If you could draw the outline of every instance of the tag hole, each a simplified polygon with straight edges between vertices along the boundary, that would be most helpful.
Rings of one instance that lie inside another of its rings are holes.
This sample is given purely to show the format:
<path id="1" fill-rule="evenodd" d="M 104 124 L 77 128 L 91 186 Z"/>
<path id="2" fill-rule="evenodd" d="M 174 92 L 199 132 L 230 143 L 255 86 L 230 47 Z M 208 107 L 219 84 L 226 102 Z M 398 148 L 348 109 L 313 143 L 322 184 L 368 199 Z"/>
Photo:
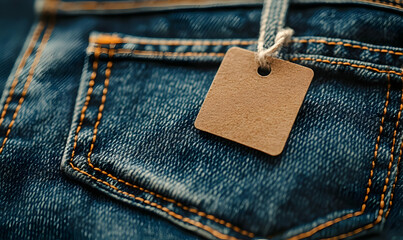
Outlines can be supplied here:
<path id="1" fill-rule="evenodd" d="M 259 67 L 257 71 L 259 75 L 264 76 L 268 76 L 270 74 L 271 70 L 270 68 Z"/>

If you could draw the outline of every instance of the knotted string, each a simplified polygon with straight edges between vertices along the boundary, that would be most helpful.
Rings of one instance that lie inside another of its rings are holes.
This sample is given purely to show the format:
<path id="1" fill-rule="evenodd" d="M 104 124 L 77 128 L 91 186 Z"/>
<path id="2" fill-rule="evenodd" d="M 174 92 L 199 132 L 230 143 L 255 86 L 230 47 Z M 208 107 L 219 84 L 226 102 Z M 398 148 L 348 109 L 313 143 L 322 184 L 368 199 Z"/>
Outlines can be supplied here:
<path id="1" fill-rule="evenodd" d="M 276 36 L 274 44 L 270 47 L 266 49 L 265 47 L 261 50 L 257 52 L 257 60 L 260 66 L 261 67 L 265 69 L 270 69 L 270 65 L 271 63 L 272 57 L 276 57 L 278 53 L 284 45 L 290 41 L 292 36 L 294 32 L 291 28 L 286 28 L 279 31 Z"/>

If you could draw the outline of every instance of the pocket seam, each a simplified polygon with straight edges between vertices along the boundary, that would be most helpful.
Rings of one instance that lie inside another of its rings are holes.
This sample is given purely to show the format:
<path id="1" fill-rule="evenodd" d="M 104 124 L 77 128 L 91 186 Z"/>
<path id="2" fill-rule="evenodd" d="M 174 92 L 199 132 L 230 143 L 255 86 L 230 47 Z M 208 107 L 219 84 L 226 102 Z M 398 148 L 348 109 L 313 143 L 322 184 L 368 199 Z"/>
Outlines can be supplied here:
<path id="1" fill-rule="evenodd" d="M 239 39 L 233 40 L 190 40 L 192 39 L 184 40 L 174 40 L 154 39 L 150 39 L 144 40 L 143 38 L 133 37 L 120 37 L 114 34 L 107 34 L 103 33 L 94 37 L 90 37 L 89 43 L 102 44 L 102 43 L 109 44 L 128 43 L 144 45 L 157 45 L 180 46 L 178 45 L 189 46 L 201 45 L 210 46 L 216 46 L 223 45 L 221 46 L 234 45 L 250 45 L 257 44 L 257 40 L 237 40 Z"/>
<path id="2" fill-rule="evenodd" d="M 380 69 L 365 65 L 359 65 L 349 62 L 343 61 L 334 61 L 326 60 L 318 58 L 304 57 L 295 57 L 289 60 L 294 62 L 297 61 L 312 61 L 317 62 L 330 64 L 335 65 L 340 65 L 349 66 L 354 68 L 358 68 L 365 69 L 373 71 L 380 73 L 397 74 L 395 75 L 401 76 L 403 75 L 403 71 L 401 72 L 397 72 L 392 70 L 388 70 Z"/>
<path id="3" fill-rule="evenodd" d="M 225 53 L 213 52 L 175 52 L 155 51 L 138 50 L 120 49 L 116 49 L 116 53 L 119 54 L 130 54 L 134 55 L 153 56 L 163 56 L 172 57 L 179 56 L 183 57 L 202 56 L 225 57 Z M 101 48 L 101 53 L 106 53 L 108 52 L 108 48 Z M 89 47 L 89 52 L 94 52 L 94 49 L 90 48 Z M 98 47 L 93 47 L 96 48 Z"/>

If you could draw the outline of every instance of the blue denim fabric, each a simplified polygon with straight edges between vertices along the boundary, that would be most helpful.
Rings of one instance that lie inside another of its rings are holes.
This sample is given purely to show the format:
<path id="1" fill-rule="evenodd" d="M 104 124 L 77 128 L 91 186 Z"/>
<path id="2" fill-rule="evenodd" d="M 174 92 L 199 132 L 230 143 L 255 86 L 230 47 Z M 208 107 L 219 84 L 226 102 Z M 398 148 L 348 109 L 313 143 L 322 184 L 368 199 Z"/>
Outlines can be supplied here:
<path id="1" fill-rule="evenodd" d="M 225 52 L 233 45 L 255 51 L 262 6 L 256 3 L 219 3 L 200 7 L 171 5 L 158 6 L 161 1 L 139 6 L 135 0 L 130 6 L 93 3 L 72 8 L 65 2 L 36 2 L 37 13 L 46 6 L 41 22 L 45 24 L 16 83 L 14 77 L 21 59 L 38 27 L 35 22 L 23 48 L 17 41 L 13 47 L 22 49 L 19 59 L 15 59 L 14 69 L 1 75 L 9 74 L 0 102 L 4 116 L 0 128 L 0 239 L 320 239 L 403 239 L 403 191 L 401 167 L 402 121 L 403 5 L 392 1 L 292 1 L 284 25 L 296 30 L 292 42 L 280 51 L 280 58 L 313 68 L 315 75 L 282 155 L 274 157 L 195 129 L 193 123 Z"/>
<path id="2" fill-rule="evenodd" d="M 4 0 L 0 2 L 0 27 L 1 31 L 0 38 L 0 43 L 3 45 L 0 49 L 0 89 L 4 89 L 4 84 L 5 84 L 13 66 L 17 59 L 28 33 L 33 20 L 34 20 L 33 1 L 19 0 Z"/>

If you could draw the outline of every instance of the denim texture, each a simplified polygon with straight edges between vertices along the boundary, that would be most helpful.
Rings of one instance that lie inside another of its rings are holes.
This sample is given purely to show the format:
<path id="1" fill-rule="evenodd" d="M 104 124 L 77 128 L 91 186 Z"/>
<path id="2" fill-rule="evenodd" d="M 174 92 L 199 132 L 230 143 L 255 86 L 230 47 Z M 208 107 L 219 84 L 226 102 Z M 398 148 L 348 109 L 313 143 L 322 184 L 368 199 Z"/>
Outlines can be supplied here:
<path id="1" fill-rule="evenodd" d="M 0 35 L 0 41 L 2 45 L 0 49 L 0 89 L 4 89 L 5 84 L 13 66 L 17 59 L 29 31 L 31 23 L 34 19 L 33 1 L 19 0 L 4 0 L 0 2 L 0 27 L 2 31 Z M 18 11 L 15 9 L 21 9 Z M 9 27 L 11 24 L 13 27 Z"/>
<path id="2" fill-rule="evenodd" d="M 43 18 L 43 29 L 37 30 L 37 22 L 33 25 L 19 59 L 24 53 L 36 31 L 38 38 L 15 85 L 14 77 L 20 62 L 14 57 L 15 64 L 5 85 L 0 102 L 4 115 L 0 128 L 1 142 L 0 239 L 303 239 L 403 239 L 403 191 L 401 167 L 402 144 L 403 72 L 403 20 L 400 5 L 382 1 L 355 4 L 351 2 L 318 4 L 310 2 L 292 1 L 284 25 L 296 30 L 292 42 L 280 51 L 280 58 L 313 68 L 315 75 L 282 155 L 274 157 L 195 129 L 193 123 L 225 52 L 233 45 L 255 51 L 262 7 L 258 4 L 224 6 L 220 5 L 174 9 L 144 9 L 108 10 L 92 9 L 62 11 L 60 3 L 48 6 Z M 15 49 L 21 47 L 16 40 Z"/>

